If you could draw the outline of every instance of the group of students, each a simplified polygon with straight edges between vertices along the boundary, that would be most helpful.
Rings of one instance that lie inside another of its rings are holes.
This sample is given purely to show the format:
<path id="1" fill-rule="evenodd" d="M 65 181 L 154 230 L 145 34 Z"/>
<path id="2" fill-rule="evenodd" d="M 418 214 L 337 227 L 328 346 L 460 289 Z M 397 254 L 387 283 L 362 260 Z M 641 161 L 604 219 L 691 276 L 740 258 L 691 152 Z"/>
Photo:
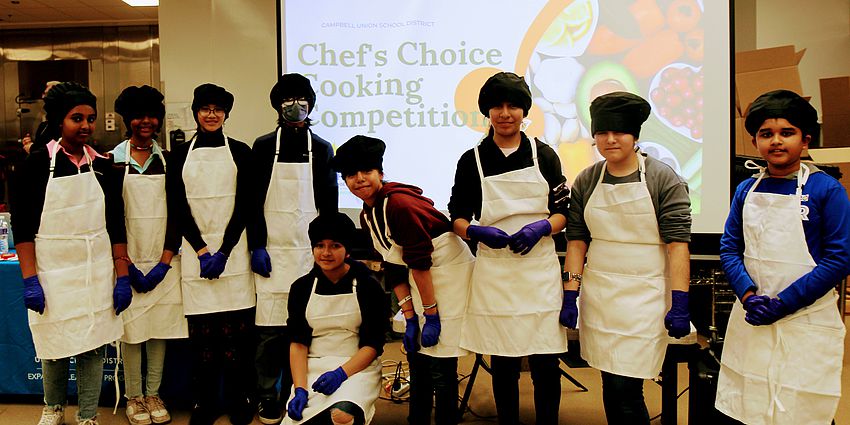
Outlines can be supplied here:
<path id="1" fill-rule="evenodd" d="M 688 295 L 691 212 L 687 184 L 667 164 L 641 153 L 636 144 L 651 107 L 639 96 L 621 91 L 600 96 L 590 104 L 594 142 L 603 160 L 582 171 L 568 189 L 556 151 L 521 131 L 533 97 L 523 78 L 503 71 L 485 81 L 477 103 L 491 124 L 480 142 L 459 158 L 447 218 L 416 186 L 383 180 L 384 141 L 357 135 L 336 149 L 311 131 L 309 115 L 317 99 L 308 79 L 298 74 L 283 74 L 269 93 L 279 118 L 276 130 L 257 139 L 252 148 L 225 135 L 222 128 L 234 104 L 234 95 L 211 83 L 196 87 L 192 107 L 198 130 L 191 140 L 166 153 L 154 139 L 164 117 L 163 94 L 148 86 L 126 88 L 114 105 L 128 128 L 128 139 L 103 157 L 88 145 L 96 117 L 95 97 L 78 83 L 59 83 L 44 96 L 48 123 L 62 136 L 28 155 L 12 209 L 31 328 L 44 376 L 45 403 L 40 425 L 63 424 L 69 357 L 76 356 L 80 424 L 96 424 L 104 344 L 120 339 L 124 361 L 128 418 L 132 424 L 166 423 L 171 417 L 158 395 L 166 338 L 188 338 L 191 346 L 195 425 L 211 424 L 224 412 L 234 424 L 250 424 L 256 410 L 262 423 L 369 424 L 380 387 L 380 361 L 390 309 L 381 287 L 364 266 L 349 257 L 356 237 L 353 221 L 337 210 L 337 172 L 363 205 L 359 220 L 384 260 L 384 284 L 394 292 L 406 324 L 403 340 L 411 375 L 409 424 L 430 424 L 432 408 L 438 425 L 458 423 L 457 358 L 470 352 L 491 355 L 494 397 L 500 424 L 518 424 L 520 359 L 529 356 L 537 424 L 558 424 L 560 397 L 559 355 L 567 350 L 566 328 L 580 328 L 581 356 L 602 372 L 604 412 L 610 424 L 649 424 L 642 382 L 659 374 L 669 338 L 690 334 Z M 727 332 L 717 399 L 717 409 L 744 423 L 829 423 L 838 405 L 844 329 L 835 307 L 834 285 L 850 271 L 850 201 L 838 182 L 800 159 L 803 148 L 818 134 L 817 112 L 797 94 L 779 90 L 759 97 L 748 110 L 746 127 L 767 164 L 737 189 L 721 243 L 721 259 L 738 297 Z M 561 268 L 551 236 L 566 229 L 568 253 Z M 141 370 L 143 345 L 148 369 Z"/>

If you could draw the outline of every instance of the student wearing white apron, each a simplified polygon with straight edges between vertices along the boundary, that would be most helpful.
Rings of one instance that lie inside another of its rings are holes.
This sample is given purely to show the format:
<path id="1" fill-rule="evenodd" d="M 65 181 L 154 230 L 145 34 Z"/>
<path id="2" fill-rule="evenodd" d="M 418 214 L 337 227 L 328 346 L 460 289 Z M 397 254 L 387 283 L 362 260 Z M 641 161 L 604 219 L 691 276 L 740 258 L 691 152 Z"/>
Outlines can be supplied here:
<path id="1" fill-rule="evenodd" d="M 145 85 L 126 87 L 115 101 L 115 111 L 121 115 L 126 126 L 128 139 L 118 145 L 111 151 L 113 161 L 122 176 L 123 195 L 128 244 L 128 256 L 132 262 L 129 267 L 134 296 L 133 303 L 122 316 L 125 328 L 121 350 L 124 367 L 125 395 L 127 400 L 126 414 L 131 425 L 159 424 L 168 422 L 172 419 L 159 394 L 165 357 L 166 339 L 188 338 L 188 326 L 183 311 L 180 276 L 179 248 L 181 239 L 174 219 L 168 220 L 165 185 L 166 159 L 165 153 L 153 138 L 160 129 L 165 110 L 163 102 L 164 96 L 155 88 Z M 146 352 L 145 389 L 142 391 L 142 346 Z"/>
<path id="2" fill-rule="evenodd" d="M 478 103 L 481 113 L 488 117 L 492 125 L 478 146 L 466 151 L 459 160 L 448 208 L 457 234 L 478 243 L 475 266 L 472 276 L 467 312 L 461 335 L 461 347 L 473 352 L 491 355 L 494 396 L 500 425 L 519 423 L 519 382 L 521 357 L 528 355 L 534 389 L 536 424 L 558 424 L 560 385 L 559 354 L 567 351 L 566 329 L 558 322 L 562 301 L 559 263 L 551 235 L 561 232 L 565 224 L 565 205 L 556 205 L 553 191 L 566 181 L 557 154 L 546 144 L 529 138 L 520 130 L 531 106 L 531 93 L 523 78 L 512 73 L 502 72 L 490 77 L 481 88 Z M 477 224 L 470 224 L 475 217 Z"/>
<path id="3" fill-rule="evenodd" d="M 837 297 L 835 286 L 850 273 L 850 202 L 841 184 L 813 165 L 800 163 L 801 153 L 818 134 L 817 111 L 802 97 L 785 89 L 763 94 L 751 104 L 744 124 L 767 167 L 763 169 L 748 161 L 748 166 L 759 170 L 757 174 L 741 183 L 736 190 L 721 241 L 721 261 L 730 283 L 739 299 L 733 307 L 725 337 L 715 407 L 732 418 L 748 424 L 830 424 L 835 414 L 840 398 L 845 328 L 836 305 Z"/>
<path id="4" fill-rule="evenodd" d="M 668 342 L 668 336 L 679 338 L 690 334 L 690 321 L 688 308 L 690 216 L 690 204 L 686 184 L 668 165 L 640 153 L 636 148 L 641 126 L 650 114 L 650 104 L 640 97 L 627 92 L 615 92 L 597 97 L 590 106 L 592 132 L 597 149 L 605 160 L 587 168 L 578 175 L 573 186 L 567 230 L 568 247 L 565 263 L 565 326 L 576 328 L 576 297 L 581 283 L 579 330 L 582 357 L 592 366 L 602 371 L 603 401 L 608 424 L 650 424 L 643 396 L 643 380 L 656 377 L 660 373 Z"/>
<path id="5" fill-rule="evenodd" d="M 350 191 L 365 202 L 360 217 L 362 228 L 369 229 L 374 246 L 388 265 L 385 280 L 393 290 L 406 320 L 406 330 L 403 338 L 411 373 L 411 392 L 408 422 L 412 424 L 429 423 L 435 399 L 435 421 L 441 424 L 452 424 L 458 421 L 457 358 L 468 353 L 460 345 L 460 334 L 474 259 L 466 244 L 453 233 L 449 219 L 434 207 L 433 201 L 423 196 L 420 188 L 400 183 L 383 181 L 383 156 L 386 146 L 381 140 L 364 136 L 355 136 L 338 148 L 333 164 L 342 175 Z"/>
<path id="6" fill-rule="evenodd" d="M 288 360 L 290 343 L 286 327 L 288 291 L 294 281 L 308 272 L 313 264 L 310 242 L 307 233 L 308 224 L 316 215 L 337 211 L 338 191 L 336 172 L 330 166 L 333 150 L 331 144 L 311 132 L 309 114 L 315 104 L 316 96 L 307 77 L 291 72 L 281 76 L 270 92 L 271 104 L 278 114 L 278 127 L 272 132 L 258 138 L 254 143 L 252 149 L 256 171 L 256 200 L 254 208 L 255 218 L 248 227 L 248 241 L 251 252 L 257 297 L 256 324 L 258 328 L 258 340 L 255 364 L 257 379 L 258 417 L 263 424 L 277 424 L 283 419 L 280 401 L 287 401 L 292 381 Z M 278 382 L 283 393 L 278 394 Z"/>
<path id="7" fill-rule="evenodd" d="M 294 390 L 288 404 L 286 424 L 337 425 L 362 425 L 370 422 L 374 414 L 374 403 L 380 391 L 381 369 L 380 361 L 389 315 L 389 307 L 382 288 L 363 264 L 350 259 L 348 252 L 355 238 L 355 225 L 345 214 L 334 212 L 321 215 L 309 224 L 309 236 L 315 261 L 313 269 L 293 283 L 288 301 L 288 326 L 291 338 L 290 358 Z"/>
<path id="8" fill-rule="evenodd" d="M 220 406 L 228 413 L 233 424 L 244 425 L 253 420 L 254 406 L 248 398 L 254 387 L 255 377 L 253 365 L 255 343 L 254 326 L 256 297 L 245 228 L 254 198 L 252 190 L 252 161 L 250 148 L 245 144 L 224 135 L 222 127 L 233 105 L 233 95 L 221 87 L 208 83 L 195 88 L 192 107 L 199 130 L 190 141 L 173 148 L 166 178 L 169 212 L 178 218 L 184 240 L 182 245 L 181 272 L 184 311 L 188 321 L 196 404 L 191 424 L 212 424 L 222 412 Z M 219 400 L 220 388 L 225 394 L 224 405 Z"/>
<path id="9" fill-rule="evenodd" d="M 124 330 L 119 314 L 131 303 L 132 294 L 127 273 L 126 245 L 120 187 L 115 185 L 110 161 L 86 144 L 92 134 L 96 117 L 96 98 L 88 89 L 76 83 L 64 83 L 54 86 L 45 98 L 48 123 L 61 137 L 31 152 L 19 172 L 18 198 L 12 202 L 18 253 L 25 287 L 24 301 L 29 311 L 29 322 L 37 357 L 41 359 L 45 404 L 39 425 L 64 424 L 70 357 L 75 357 L 79 410 L 76 416 L 77 424 L 96 425 L 98 401 L 102 384 L 104 344 L 118 341 Z"/>

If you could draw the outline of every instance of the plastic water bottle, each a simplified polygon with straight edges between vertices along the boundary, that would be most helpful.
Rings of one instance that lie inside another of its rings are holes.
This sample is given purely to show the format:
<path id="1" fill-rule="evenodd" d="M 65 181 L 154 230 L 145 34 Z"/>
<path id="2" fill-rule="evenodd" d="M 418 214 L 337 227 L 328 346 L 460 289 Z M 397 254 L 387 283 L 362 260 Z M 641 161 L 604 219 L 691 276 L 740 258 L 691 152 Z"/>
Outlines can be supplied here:
<path id="1" fill-rule="evenodd" d="M 8 240 L 9 232 L 9 227 L 5 219 L 0 218 L 0 254 L 8 254 L 9 250 L 9 244 Z"/>

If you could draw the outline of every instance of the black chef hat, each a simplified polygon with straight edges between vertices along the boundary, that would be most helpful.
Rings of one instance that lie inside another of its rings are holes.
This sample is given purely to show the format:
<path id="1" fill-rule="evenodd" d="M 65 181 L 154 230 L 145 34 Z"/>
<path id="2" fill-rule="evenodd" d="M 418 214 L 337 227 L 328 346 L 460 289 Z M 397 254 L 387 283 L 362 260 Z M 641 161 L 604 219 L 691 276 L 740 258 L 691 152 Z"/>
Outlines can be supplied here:
<path id="1" fill-rule="evenodd" d="M 339 212 L 321 214 L 308 225 L 308 236 L 312 245 L 315 246 L 318 241 L 329 239 L 340 243 L 346 247 L 347 252 L 350 252 L 354 240 L 356 231 L 354 223 L 346 214 Z"/>
<path id="2" fill-rule="evenodd" d="M 754 100 L 747 110 L 745 121 L 745 127 L 750 136 L 755 136 L 765 120 L 773 118 L 783 118 L 802 131 L 803 135 L 811 135 L 813 140 L 817 140 L 819 136 L 819 128 L 817 111 L 809 102 L 796 93 L 788 90 L 776 90 L 763 94 Z"/>
<path id="3" fill-rule="evenodd" d="M 524 78 L 510 72 L 500 72 L 490 77 L 481 88 L 479 93 L 478 104 L 480 112 L 485 116 L 489 116 L 489 111 L 492 107 L 501 105 L 504 102 L 509 102 L 522 108 L 524 112 L 524 116 L 527 116 L 532 104 L 531 92 Z"/>
<path id="4" fill-rule="evenodd" d="M 233 107 L 234 101 L 234 96 L 224 88 L 211 83 L 204 83 L 194 89 L 194 96 L 191 108 L 197 122 L 197 114 L 201 107 L 212 104 L 225 109 L 225 118 L 229 117 L 229 113 Z"/>
<path id="5" fill-rule="evenodd" d="M 49 127 L 54 131 L 59 131 L 59 127 L 69 111 L 75 107 L 81 105 L 87 105 L 92 107 L 96 113 L 97 108 L 96 103 L 96 97 L 84 86 L 75 82 L 64 82 L 55 85 L 49 90 L 44 98 L 44 108 Z"/>
<path id="6" fill-rule="evenodd" d="M 131 129 L 130 124 L 131 120 L 145 116 L 158 118 L 159 126 L 156 130 L 158 132 L 162 126 L 165 114 L 165 107 L 163 103 L 164 97 L 157 89 L 147 85 L 142 86 L 130 86 L 124 89 L 115 101 L 114 107 L 116 112 L 121 115 L 126 128 L 128 138 L 131 134 Z"/>
<path id="7" fill-rule="evenodd" d="M 597 132 L 612 131 L 625 133 L 633 135 L 635 139 L 639 138 L 641 126 L 648 118 L 651 110 L 649 103 L 641 97 L 628 92 L 612 92 L 598 97 L 593 100 L 589 108 L 591 117 L 591 134 L 595 135 Z"/>
<path id="8" fill-rule="evenodd" d="M 341 173 L 343 177 L 354 174 L 358 171 L 362 171 L 376 169 L 382 172 L 382 167 L 383 155 L 386 149 L 385 143 L 379 139 L 361 135 L 356 135 L 343 144 L 338 148 L 335 155 L 332 160 L 332 166 L 337 172 Z"/>
<path id="9" fill-rule="evenodd" d="M 308 111 L 312 111 L 316 100 L 316 95 L 311 85 L 310 80 L 298 73 L 289 73 L 281 76 L 271 90 L 270 95 L 270 101 L 273 108 L 280 113 L 281 109 L 281 104 L 284 99 L 300 98 L 304 98 L 308 101 L 309 107 Z"/>

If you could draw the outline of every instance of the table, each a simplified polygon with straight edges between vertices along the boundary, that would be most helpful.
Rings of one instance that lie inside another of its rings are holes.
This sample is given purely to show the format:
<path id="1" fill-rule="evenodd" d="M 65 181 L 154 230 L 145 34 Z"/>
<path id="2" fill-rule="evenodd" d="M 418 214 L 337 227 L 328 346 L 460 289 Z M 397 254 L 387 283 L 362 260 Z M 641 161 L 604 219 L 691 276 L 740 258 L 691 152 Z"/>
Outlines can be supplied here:
<path id="1" fill-rule="evenodd" d="M 43 395 L 40 360 L 36 356 L 23 299 L 23 284 L 19 261 L 0 261 L 0 363 L 0 395 Z M 160 391 L 162 398 L 171 405 L 189 405 L 190 368 L 185 366 L 190 364 L 188 342 L 184 340 L 169 340 L 167 351 L 162 385 Z M 118 367 L 118 381 L 123 395 L 123 371 L 120 360 L 116 358 L 115 347 L 108 346 L 104 362 L 104 372 L 100 403 L 111 406 L 115 400 L 115 371 Z M 75 368 L 72 358 L 71 367 L 71 376 L 68 389 L 70 395 L 76 395 Z"/>

